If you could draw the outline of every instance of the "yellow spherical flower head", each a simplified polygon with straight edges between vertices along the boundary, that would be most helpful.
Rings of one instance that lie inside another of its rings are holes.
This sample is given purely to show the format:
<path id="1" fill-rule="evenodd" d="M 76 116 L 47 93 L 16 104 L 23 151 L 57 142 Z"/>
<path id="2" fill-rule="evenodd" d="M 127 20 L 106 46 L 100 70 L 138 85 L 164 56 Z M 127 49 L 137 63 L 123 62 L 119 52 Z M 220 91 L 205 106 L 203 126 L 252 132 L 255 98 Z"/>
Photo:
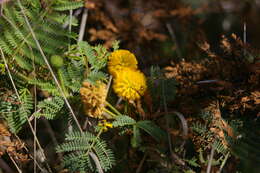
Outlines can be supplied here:
<path id="1" fill-rule="evenodd" d="M 143 96 L 147 88 L 145 75 L 141 72 L 138 70 L 134 70 L 130 68 L 123 68 L 116 78 L 114 80 L 113 84 L 113 88 L 116 94 L 121 97 L 127 100 L 136 100 L 140 99 L 141 96 Z"/>
<path id="2" fill-rule="evenodd" d="M 121 69 L 127 67 L 133 69 L 137 69 L 137 65 L 138 63 L 134 54 L 127 50 L 120 49 L 111 53 L 110 57 L 109 55 L 108 67 L 109 73 L 114 77 L 118 76 L 117 75 L 117 73 L 120 73 Z"/>
<path id="3" fill-rule="evenodd" d="M 96 118 L 104 118 L 102 117 L 104 106 L 105 108 L 106 90 L 106 86 L 105 84 L 101 82 L 97 82 L 96 85 L 91 84 L 88 82 L 83 82 L 83 86 L 80 89 L 81 100 L 82 100 L 84 106 L 84 110 L 85 114 L 91 117 Z"/>

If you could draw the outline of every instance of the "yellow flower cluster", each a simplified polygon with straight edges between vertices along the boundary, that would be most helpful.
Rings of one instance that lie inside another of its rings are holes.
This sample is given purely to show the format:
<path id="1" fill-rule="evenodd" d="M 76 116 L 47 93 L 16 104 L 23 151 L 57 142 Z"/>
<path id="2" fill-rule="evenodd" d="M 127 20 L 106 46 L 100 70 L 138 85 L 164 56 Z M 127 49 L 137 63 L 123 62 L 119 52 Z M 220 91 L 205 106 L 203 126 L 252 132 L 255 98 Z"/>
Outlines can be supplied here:
<path id="1" fill-rule="evenodd" d="M 108 69 L 110 74 L 114 77 L 113 88 L 116 94 L 121 97 L 129 101 L 132 100 L 137 100 L 141 98 L 144 94 L 147 88 L 145 75 L 141 72 L 138 70 L 136 57 L 130 52 L 126 50 L 116 50 L 110 55 L 108 65 Z"/>
<path id="2" fill-rule="evenodd" d="M 88 82 L 83 82 L 83 86 L 80 90 L 81 99 L 83 103 L 84 107 L 84 110 L 85 114 L 91 117 L 96 118 L 102 118 L 103 111 L 104 111 L 106 96 L 106 86 L 105 84 L 101 82 L 97 82 L 97 84 L 95 85 L 93 85 Z"/>

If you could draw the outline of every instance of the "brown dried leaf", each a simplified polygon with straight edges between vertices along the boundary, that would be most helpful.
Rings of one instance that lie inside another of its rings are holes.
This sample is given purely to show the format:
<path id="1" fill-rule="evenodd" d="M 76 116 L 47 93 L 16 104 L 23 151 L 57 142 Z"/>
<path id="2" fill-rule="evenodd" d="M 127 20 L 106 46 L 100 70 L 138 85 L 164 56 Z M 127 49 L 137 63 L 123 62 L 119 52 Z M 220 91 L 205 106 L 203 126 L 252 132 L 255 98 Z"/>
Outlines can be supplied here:
<path id="1" fill-rule="evenodd" d="M 228 39 L 223 35 L 222 34 L 221 46 L 225 52 L 231 53 L 232 52 L 232 48 L 230 43 Z"/>
<path id="2" fill-rule="evenodd" d="M 140 36 L 141 37 L 145 38 L 145 39 L 150 41 L 154 39 L 161 41 L 165 41 L 167 38 L 168 37 L 164 34 L 158 33 L 153 32 L 153 31 L 145 29 L 146 28 L 140 28 L 139 32 Z"/>
<path id="3" fill-rule="evenodd" d="M 242 104 L 243 103 L 247 102 L 251 100 L 248 96 L 243 97 L 241 99 Z"/>
<path id="4" fill-rule="evenodd" d="M 252 99 L 254 100 L 254 104 L 257 104 L 255 105 L 260 104 L 260 91 L 253 91 L 255 92 L 251 92 Z"/>
<path id="5" fill-rule="evenodd" d="M 142 105 L 141 100 L 137 100 L 136 109 L 137 107 L 137 112 L 141 115 L 142 119 L 146 119 L 146 114 L 142 107 Z"/>
<path id="6" fill-rule="evenodd" d="M 194 15 L 195 13 L 195 11 L 189 6 L 187 7 L 183 7 L 170 11 L 170 15 L 177 16 L 181 18 L 182 18 Z"/>
<path id="7" fill-rule="evenodd" d="M 0 123 L 0 136 L 9 136 L 10 138 L 11 134 L 8 130 L 6 126 L 2 123 Z"/>
<path id="8" fill-rule="evenodd" d="M 94 2 L 93 0 L 86 0 L 84 6 L 85 8 L 93 10 L 91 9 L 98 9 L 96 8 L 100 5 L 96 3 L 98 2 Z"/>
<path id="9" fill-rule="evenodd" d="M 91 36 L 90 39 L 90 41 L 95 41 L 101 39 L 99 40 L 103 40 L 106 42 L 102 45 L 107 48 L 111 48 L 112 46 L 113 41 L 116 40 L 116 35 L 112 32 L 109 30 L 104 29 L 100 30 L 97 30 L 93 28 L 89 29 L 89 32 Z"/>

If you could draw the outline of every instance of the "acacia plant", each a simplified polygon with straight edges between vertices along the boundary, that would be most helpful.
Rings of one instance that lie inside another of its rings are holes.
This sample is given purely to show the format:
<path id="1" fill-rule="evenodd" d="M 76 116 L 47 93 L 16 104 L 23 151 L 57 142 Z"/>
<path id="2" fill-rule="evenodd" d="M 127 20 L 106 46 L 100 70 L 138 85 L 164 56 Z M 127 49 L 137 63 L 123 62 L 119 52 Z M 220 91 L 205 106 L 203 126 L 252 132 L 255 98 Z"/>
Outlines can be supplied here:
<path id="1" fill-rule="evenodd" d="M 39 148 L 43 156 L 43 165 L 36 164 L 41 170 L 46 168 L 49 173 L 53 171 L 49 165 L 48 160 L 39 141 L 37 132 L 32 120 L 41 118 L 50 121 L 63 117 L 64 123 L 68 124 L 64 142 L 55 146 L 57 153 L 62 153 L 62 166 L 72 171 L 82 171 L 101 172 L 110 170 L 116 164 L 116 159 L 106 140 L 102 139 L 102 134 L 111 129 L 119 128 L 122 135 L 127 131 L 131 132 L 131 142 L 133 147 L 141 147 L 141 130 L 148 133 L 158 141 L 165 138 L 165 132 L 149 120 L 135 120 L 127 113 L 140 114 L 141 99 L 147 89 L 147 80 L 145 76 L 138 68 L 138 63 L 134 55 L 126 50 L 119 50 L 118 42 L 114 42 L 112 53 L 101 45 L 91 46 L 87 41 L 77 41 L 79 35 L 71 30 L 71 26 L 77 26 L 77 19 L 67 12 L 84 6 L 83 1 L 72 2 L 67 0 L 47 1 L 42 5 L 42 1 L 29 0 L 19 1 L 1 2 L 1 13 L 0 24 L 1 28 L 0 45 L 2 75 L 1 88 L 6 92 L 1 92 L 1 121 L 7 124 L 7 128 L 19 139 L 19 133 L 28 125 L 36 143 L 34 147 Z M 123 101 L 126 108 L 123 114 L 113 106 L 115 97 Z M 80 120 L 86 118 L 85 122 L 93 124 L 83 130 L 83 124 Z M 130 107 L 137 107 L 139 104 L 139 111 L 126 110 Z M 5 149 L 2 153 L 11 153 Z M 37 163 L 37 158 L 30 156 Z M 13 163 L 19 162 L 17 158 Z"/>

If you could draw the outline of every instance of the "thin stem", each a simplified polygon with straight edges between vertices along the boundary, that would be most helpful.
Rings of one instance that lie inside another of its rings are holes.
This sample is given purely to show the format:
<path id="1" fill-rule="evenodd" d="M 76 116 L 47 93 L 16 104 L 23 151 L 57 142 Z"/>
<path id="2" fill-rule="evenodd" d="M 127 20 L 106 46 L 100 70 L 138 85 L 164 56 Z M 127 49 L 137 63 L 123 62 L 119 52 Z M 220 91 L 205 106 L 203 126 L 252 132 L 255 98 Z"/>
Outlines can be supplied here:
<path id="1" fill-rule="evenodd" d="M 95 139 L 90 146 L 91 147 L 87 150 L 86 155 L 90 155 L 93 160 L 94 161 L 99 173 L 103 173 L 103 171 L 101 167 L 100 161 L 99 161 L 97 156 L 91 151 L 91 148 L 93 148 L 95 144 L 95 140 L 96 141 Z M 98 133 L 96 137 L 96 139 L 99 138 L 99 137 L 102 133 L 103 130 L 101 129 Z"/>
<path id="2" fill-rule="evenodd" d="M 95 139 L 95 141 L 94 139 L 86 153 L 87 156 L 91 151 L 90 152 L 91 148 L 93 148 L 94 147 L 96 139 L 99 138 L 99 137 L 102 133 L 103 130 L 101 128 L 97 135 Z"/>
<path id="3" fill-rule="evenodd" d="M 246 21 L 244 21 L 243 26 L 243 38 L 244 46 L 246 45 L 247 39 L 247 25 Z M 246 55 L 246 51 L 245 46 L 243 51 L 244 55 L 245 57 Z"/>
<path id="4" fill-rule="evenodd" d="M 218 172 L 219 173 L 221 173 L 223 168 L 226 163 L 228 158 L 229 158 L 230 152 L 228 152 L 225 157 L 222 163 Z"/>
<path id="5" fill-rule="evenodd" d="M 14 159 L 13 158 L 9 153 L 8 155 L 15 166 L 18 172 L 21 173 L 22 173 L 22 171 L 18 166 Z"/>
<path id="6" fill-rule="evenodd" d="M 108 110 L 109 109 L 104 108 L 105 113 L 106 112 L 113 117 L 113 118 L 117 116 L 117 115 Z"/>
<path id="7" fill-rule="evenodd" d="M 176 45 L 176 50 L 178 57 L 179 58 L 183 57 L 182 56 L 179 45 L 177 40 L 176 35 L 173 28 L 172 27 L 170 23 L 166 23 L 166 28 L 167 26 L 168 32 L 169 32 L 172 39 L 175 43 Z"/>
<path id="8" fill-rule="evenodd" d="M 36 137 L 35 135 L 33 143 L 33 148 L 34 152 L 33 155 L 34 153 L 34 158 L 36 158 L 37 145 L 36 142 Z M 37 120 L 38 119 L 34 118 L 34 131 L 38 130 L 37 129 Z M 34 173 L 38 172 L 37 171 L 36 159 L 35 161 L 34 159 Z"/>
<path id="9" fill-rule="evenodd" d="M 42 109 L 38 109 L 40 110 L 35 111 L 29 118 L 30 123 L 32 120 L 35 120 L 33 119 L 38 117 L 34 117 L 36 116 L 34 115 L 42 111 Z"/>
<path id="10" fill-rule="evenodd" d="M 119 106 L 119 105 L 122 101 L 123 100 L 120 96 L 116 103 L 116 107 Z"/>
<path id="11" fill-rule="evenodd" d="M 64 84 L 64 77 L 61 69 L 59 68 L 57 71 L 58 76 L 60 83 L 62 89 L 66 97 L 68 97 L 69 94 L 68 93 L 66 88 Z"/>
<path id="12" fill-rule="evenodd" d="M 113 79 L 112 75 L 110 75 L 109 79 L 106 90 L 106 98 L 108 94 L 108 93 L 112 83 L 112 79 Z"/>
<path id="13" fill-rule="evenodd" d="M 106 101 L 106 105 L 118 115 L 122 115 L 117 109 L 113 107 L 110 103 Z"/>
<path id="14" fill-rule="evenodd" d="M 147 153 L 145 153 L 136 171 L 136 173 L 140 173 L 141 171 L 141 169 L 147 156 Z"/>
<path id="15" fill-rule="evenodd" d="M 163 101 L 164 109 L 166 113 L 165 117 L 167 130 L 168 141 L 169 149 L 172 156 L 173 154 L 172 145 L 172 141 L 171 136 L 169 132 L 169 127 L 170 129 L 169 124 L 169 120 L 167 116 L 168 112 L 167 102 L 166 101 L 165 90 L 164 86 L 165 88 L 164 80 L 162 83 L 162 89 Z"/>
<path id="16" fill-rule="evenodd" d="M 69 31 L 71 34 L 72 26 L 72 20 L 73 14 L 73 10 L 69 10 L 70 15 L 69 16 Z"/>
<path id="17" fill-rule="evenodd" d="M 70 16 L 71 18 L 62 25 L 62 28 L 67 28 L 70 24 L 70 22 L 73 22 L 69 20 L 72 19 L 72 16 Z M 82 8 L 77 9 L 74 13 L 73 16 L 77 17 L 81 14 Z M 72 11 L 73 11 L 73 10 L 72 9 Z M 71 12 L 70 13 L 71 15 Z"/>
<path id="18" fill-rule="evenodd" d="M 69 33 L 71 33 L 72 27 L 72 20 L 73 14 L 73 10 L 69 10 Z M 68 48 L 70 51 L 71 40 L 72 39 L 68 38 L 69 40 L 68 39 L 69 43 Z"/>
<path id="19" fill-rule="evenodd" d="M 33 58 L 33 77 L 35 81 L 36 79 L 36 70 L 35 61 L 35 57 L 33 53 L 33 51 L 31 47 L 32 46 L 29 46 L 31 54 L 31 55 Z M 37 109 L 37 94 L 36 85 L 35 83 L 33 88 L 34 98 L 34 111 L 38 110 Z M 34 158 L 36 158 L 37 146 L 36 140 L 37 136 L 34 136 L 33 147 L 34 152 L 33 155 L 34 153 Z M 34 118 L 34 130 L 37 134 L 37 120 L 38 119 Z M 37 171 L 37 164 L 35 159 L 34 161 L 34 173 L 38 172 Z"/>
<path id="20" fill-rule="evenodd" d="M 214 155 L 215 148 L 213 147 L 212 147 L 209 160 L 207 168 L 207 172 L 205 173 L 210 173 L 212 164 L 212 162 Z"/>
<path id="21" fill-rule="evenodd" d="M 96 166 L 99 173 L 103 173 L 103 171 L 100 163 L 98 159 L 98 158 L 94 153 L 90 152 L 89 154 L 92 158 L 95 163 Z"/>
<path id="22" fill-rule="evenodd" d="M 88 14 L 88 10 L 86 7 L 83 12 L 82 18 L 81 19 L 81 23 L 79 33 L 78 42 L 82 41 L 84 36 L 86 23 L 87 22 Z"/>
<path id="23" fill-rule="evenodd" d="M 186 120 L 183 115 L 183 114 L 180 113 L 176 111 L 172 112 L 175 113 L 181 121 L 182 126 L 183 130 L 183 135 L 186 136 L 188 135 L 188 124 Z"/>

